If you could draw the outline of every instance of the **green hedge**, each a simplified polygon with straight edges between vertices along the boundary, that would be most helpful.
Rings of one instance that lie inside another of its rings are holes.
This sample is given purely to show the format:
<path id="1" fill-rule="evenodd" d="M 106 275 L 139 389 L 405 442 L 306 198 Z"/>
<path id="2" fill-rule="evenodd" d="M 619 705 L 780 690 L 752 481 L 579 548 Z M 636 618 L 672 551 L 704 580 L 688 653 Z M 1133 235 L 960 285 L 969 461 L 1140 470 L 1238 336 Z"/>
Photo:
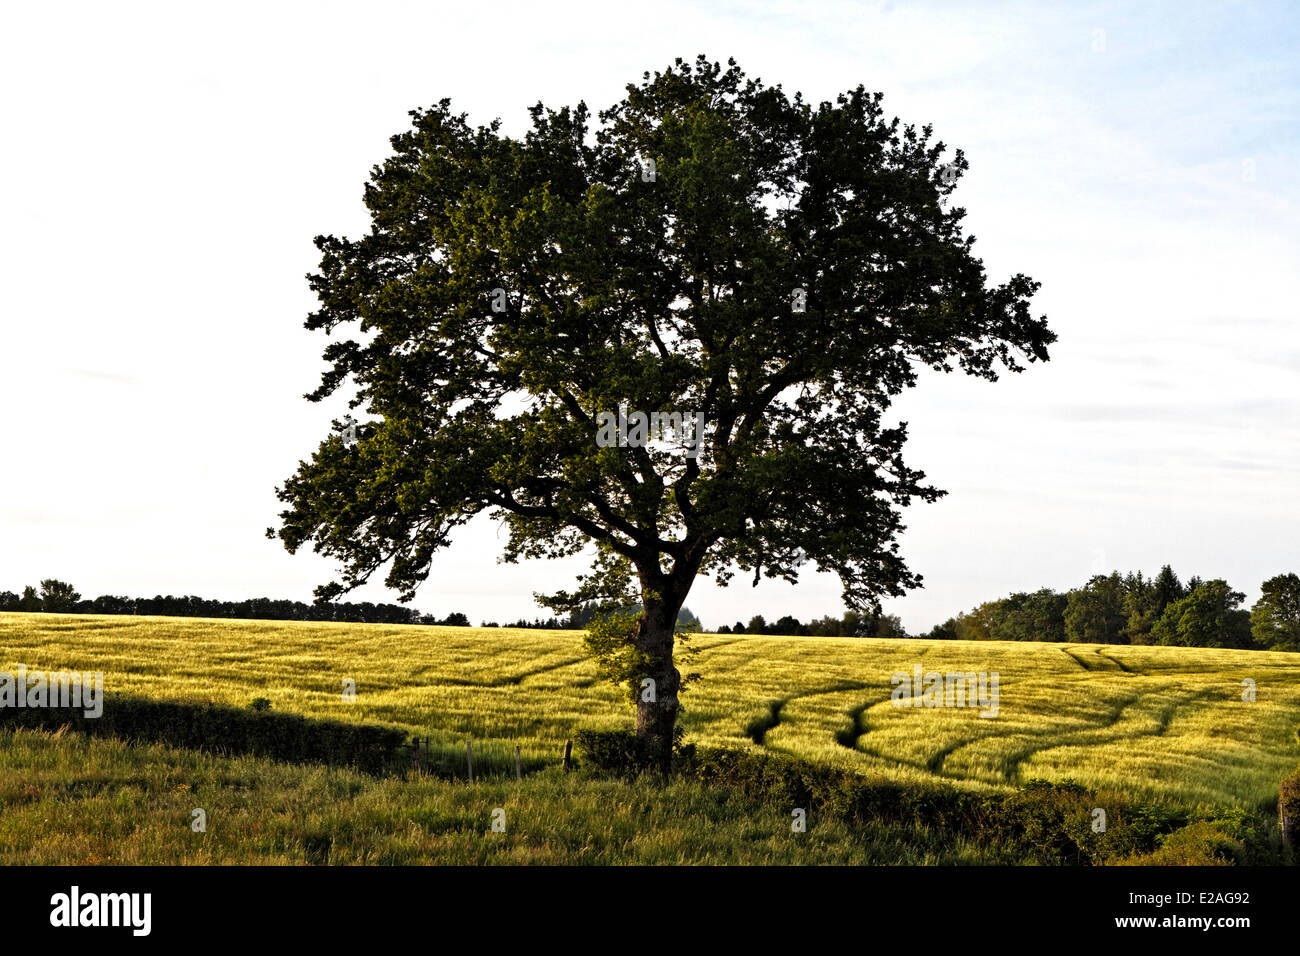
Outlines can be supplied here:
<path id="1" fill-rule="evenodd" d="M 1279 817 L 1286 820 L 1287 836 L 1292 851 L 1300 850 L 1300 767 L 1282 780 L 1279 789 L 1279 801 L 1278 805 Z"/>
<path id="2" fill-rule="evenodd" d="M 153 700 L 123 696 L 107 696 L 99 718 L 88 718 L 77 708 L 0 708 L 0 728 L 54 729 L 65 725 L 75 732 L 141 742 L 157 742 L 179 747 L 232 755 L 249 754 L 292 763 L 319 763 L 352 767 L 372 774 L 393 769 L 407 735 L 396 728 L 315 719 L 291 714 L 218 705 Z"/>
<path id="3" fill-rule="evenodd" d="M 876 822 L 957 832 L 983 846 L 999 848 L 1018 861 L 1055 865 L 1075 864 L 1156 863 L 1172 858 L 1201 864 L 1281 862 L 1269 834 L 1269 821 L 1234 808 L 1197 812 L 1182 808 L 1135 805 L 1099 795 L 1077 784 L 1033 781 L 1011 793 L 975 793 L 939 783 L 911 784 L 875 778 L 783 754 L 710 748 L 683 748 L 676 764 L 684 776 L 738 791 L 746 796 L 787 809 L 805 808 L 811 821 L 820 815 L 855 825 Z M 580 732 L 576 739 L 587 770 L 627 775 L 644 768 L 634 733 L 620 732 Z M 1300 819 L 1300 773 L 1283 793 L 1291 793 Z M 1093 810 L 1105 810 L 1105 830 L 1093 830 Z"/>

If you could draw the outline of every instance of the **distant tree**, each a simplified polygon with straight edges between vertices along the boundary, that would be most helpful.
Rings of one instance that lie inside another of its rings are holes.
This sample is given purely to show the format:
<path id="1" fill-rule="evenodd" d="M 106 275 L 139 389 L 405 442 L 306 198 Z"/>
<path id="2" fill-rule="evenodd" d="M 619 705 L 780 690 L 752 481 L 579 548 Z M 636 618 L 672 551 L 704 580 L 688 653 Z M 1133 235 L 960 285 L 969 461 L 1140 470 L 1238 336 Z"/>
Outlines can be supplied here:
<path id="1" fill-rule="evenodd" d="M 715 633 L 720 634 L 729 634 L 733 633 L 730 625 L 725 625 L 720 626 Z"/>
<path id="2" fill-rule="evenodd" d="M 838 632 L 839 636 L 862 637 L 870 636 L 872 616 L 857 609 L 849 608 L 841 618 L 840 627 Z"/>
<path id="3" fill-rule="evenodd" d="M 806 632 L 811 636 L 835 637 L 834 636 L 845 636 L 844 623 L 844 618 L 825 615 L 821 618 L 812 620 L 806 626 Z"/>
<path id="4" fill-rule="evenodd" d="M 41 611 L 43 607 L 41 599 L 37 593 L 35 588 L 29 585 L 25 587 L 22 596 L 19 601 L 19 605 L 18 610 L 25 612 L 36 612 Z"/>
<path id="5" fill-rule="evenodd" d="M 1250 612 L 1253 642 L 1264 649 L 1283 651 L 1300 651 L 1300 578 L 1294 572 L 1275 576 L 1265 581 L 1261 587 L 1261 596 Z"/>
<path id="6" fill-rule="evenodd" d="M 0 611 L 17 611 L 19 608 L 20 597 L 15 592 L 7 591 L 0 591 Z"/>
<path id="7" fill-rule="evenodd" d="M 1152 583 L 1155 594 L 1155 603 L 1159 614 L 1163 614 L 1164 609 L 1173 602 L 1187 596 L 1189 590 L 1181 582 L 1170 566 L 1166 564 L 1161 569 L 1158 575 L 1154 578 Z"/>
<path id="8" fill-rule="evenodd" d="M 1140 571 L 1123 576 L 1123 606 L 1125 618 L 1123 633 L 1126 642 L 1132 644 L 1150 644 L 1150 629 L 1163 612 L 1163 608 L 1158 605 L 1158 593 L 1154 581 L 1146 579 Z"/>
<path id="9" fill-rule="evenodd" d="M 932 639 L 953 640 L 957 639 L 957 618 L 950 618 L 941 624 L 935 625 L 924 637 L 928 639 Z"/>
<path id="10" fill-rule="evenodd" d="M 1126 622 L 1123 580 L 1116 571 L 1109 575 L 1096 575 L 1083 588 L 1071 591 L 1068 595 L 1064 618 L 1066 640 L 1073 642 L 1115 644 L 1124 642 L 1124 627 Z"/>
<path id="11" fill-rule="evenodd" d="M 767 633 L 767 625 L 763 615 L 755 615 L 750 620 L 746 626 L 746 632 L 750 634 L 762 634 Z"/>
<path id="12" fill-rule="evenodd" d="M 1151 630 L 1152 638 L 1161 645 L 1227 648 L 1248 648 L 1251 642 L 1249 613 L 1237 609 L 1246 596 L 1242 593 L 1232 590 L 1223 579 L 1215 579 L 1197 585 L 1187 596 L 1169 605 Z"/>
<path id="13" fill-rule="evenodd" d="M 747 633 L 746 625 L 742 622 L 738 621 L 732 626 L 732 634 L 742 634 Z"/>
<path id="14" fill-rule="evenodd" d="M 968 613 L 958 615 L 956 619 L 956 630 L 957 638 L 961 640 L 992 640 L 992 628 L 997 619 L 999 601 L 989 601 L 978 606 Z"/>
<path id="15" fill-rule="evenodd" d="M 802 623 L 795 617 L 791 615 L 785 615 L 780 618 L 769 628 L 768 632 L 777 635 L 796 636 L 800 636 L 803 631 Z"/>
<path id="16" fill-rule="evenodd" d="M 1031 593 L 1019 592 L 995 603 L 991 617 L 990 636 L 995 640 L 1063 642 L 1065 638 L 1065 623 L 1064 616 L 1068 597 L 1045 588 Z"/>
<path id="17" fill-rule="evenodd" d="M 679 631 L 684 631 L 690 633 L 701 633 L 705 630 L 697 615 L 688 608 L 683 606 L 678 613 L 676 626 Z"/>
<path id="18" fill-rule="evenodd" d="M 881 614 L 874 617 L 874 636 L 878 638 L 895 639 L 904 639 L 908 636 L 899 616 L 891 614 Z"/>
<path id="19" fill-rule="evenodd" d="M 467 616 L 460 612 L 452 612 L 440 623 L 445 626 L 464 627 L 470 627 L 470 622 Z"/>

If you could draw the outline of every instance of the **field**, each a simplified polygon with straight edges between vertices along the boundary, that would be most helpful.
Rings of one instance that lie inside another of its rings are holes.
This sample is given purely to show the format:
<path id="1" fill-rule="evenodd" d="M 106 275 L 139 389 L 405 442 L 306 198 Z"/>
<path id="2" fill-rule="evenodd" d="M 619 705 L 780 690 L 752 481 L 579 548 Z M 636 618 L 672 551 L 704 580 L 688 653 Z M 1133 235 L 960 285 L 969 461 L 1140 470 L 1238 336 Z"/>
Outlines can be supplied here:
<path id="1" fill-rule="evenodd" d="M 700 635 L 689 643 L 701 652 L 691 667 L 703 676 L 682 696 L 687 739 L 700 744 L 783 752 L 897 781 L 941 781 L 978 791 L 1008 791 L 1032 779 L 1070 781 L 1131 796 L 1194 806 L 1258 808 L 1276 799 L 1278 781 L 1300 762 L 1300 657 L 1288 654 L 1180 648 Z M 393 725 L 430 739 L 450 770 L 462 765 L 465 738 L 472 737 L 480 772 L 503 780 L 513 771 L 513 748 L 519 744 L 529 768 L 556 764 L 562 742 L 580 729 L 630 728 L 631 710 L 583 657 L 580 636 L 571 632 L 154 618 L 0 614 L 0 669 L 103 671 L 106 693 L 242 705 L 264 696 L 275 711 Z M 901 708 L 891 703 L 891 675 L 918 665 L 926 671 L 995 672 L 999 675 L 998 713 L 989 720 L 972 708 Z M 355 681 L 357 701 L 343 701 L 343 681 Z M 1255 701 L 1242 700 L 1245 679 L 1255 683 Z"/>

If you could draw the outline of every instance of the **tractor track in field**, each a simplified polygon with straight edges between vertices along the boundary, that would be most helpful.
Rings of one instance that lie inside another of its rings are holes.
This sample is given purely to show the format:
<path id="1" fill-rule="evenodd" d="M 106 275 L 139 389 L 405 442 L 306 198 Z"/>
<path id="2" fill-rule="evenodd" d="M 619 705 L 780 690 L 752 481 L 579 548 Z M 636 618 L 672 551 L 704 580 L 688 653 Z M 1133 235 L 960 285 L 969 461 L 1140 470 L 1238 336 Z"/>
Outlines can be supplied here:
<path id="1" fill-rule="evenodd" d="M 1098 650 L 1093 652 L 1095 656 L 1100 657 L 1109 662 L 1112 666 L 1095 666 L 1093 662 L 1061 646 L 1060 650 L 1087 672 L 1113 672 L 1118 671 L 1130 673 L 1127 669 L 1117 661 Z"/>
<path id="2" fill-rule="evenodd" d="M 477 681 L 451 677 L 437 677 L 438 682 L 443 685 L 476 688 L 492 688 L 521 685 L 528 678 L 574 665 L 585 661 L 586 657 L 577 657 L 538 667 L 530 670 L 488 680 Z M 578 682 L 575 686 L 589 686 L 595 681 L 586 683 Z"/>
<path id="3" fill-rule="evenodd" d="M 491 682 L 488 686 L 506 686 L 522 684 L 525 679 L 574 665 L 586 661 L 586 656 L 580 656 L 556 663 L 532 669 Z"/>
<path id="4" fill-rule="evenodd" d="M 1089 728 L 1067 734 L 1067 738 L 1053 743 L 1022 749 L 1004 764 L 1004 775 L 1008 783 L 1020 783 L 1022 766 L 1030 757 L 1054 749 L 1078 745 L 1077 737 L 1112 727 L 1118 723 L 1126 710 L 1143 697 L 1150 696 L 1154 691 L 1138 695 L 1119 708 L 1110 720 L 1094 728 Z M 1206 688 L 1173 700 L 1162 709 L 1157 716 L 1155 729 L 1131 733 L 1095 741 L 1087 741 L 1088 746 L 1111 743 L 1124 739 L 1134 739 L 1142 737 L 1164 737 L 1178 711 L 1188 705 L 1217 693 L 1218 688 Z"/>
<path id="5" fill-rule="evenodd" d="M 1124 673 L 1145 676 L 1139 671 L 1135 671 L 1113 656 L 1102 651 L 1097 650 L 1096 655 L 1111 661 Z"/>
<path id="6" fill-rule="evenodd" d="M 939 776 L 954 777 L 958 775 L 947 774 L 942 767 L 948 758 L 953 752 L 999 735 L 995 734 L 983 734 L 974 737 L 956 741 L 950 745 L 939 750 L 926 761 L 926 769 Z M 1067 736 L 1104 730 L 1118 723 L 1127 709 L 1149 693 L 1130 695 L 1114 706 L 1110 715 L 1097 724 L 1067 732 Z M 1030 734 L 1035 737 L 1043 737 L 1060 732 L 1050 729 Z M 1025 751 L 1026 757 L 1039 750 L 1051 747 L 1030 748 Z M 1023 760 L 1016 759 L 1016 767 Z"/>
<path id="7" fill-rule="evenodd" d="M 768 710 L 766 714 L 761 714 L 750 721 L 742 731 L 756 744 L 764 746 L 767 733 L 779 725 L 782 711 L 786 704 L 794 700 L 825 694 L 865 689 L 871 685 L 856 681 L 848 681 L 822 688 L 817 688 L 799 692 L 769 701 L 767 706 Z"/>
<path id="8" fill-rule="evenodd" d="M 854 751 L 858 750 L 858 741 L 869 731 L 869 726 L 864 720 L 864 713 L 871 708 L 890 699 L 892 695 L 880 699 L 868 701 L 852 709 L 847 713 L 850 723 L 848 727 L 835 732 L 834 738 L 839 745 Z"/>

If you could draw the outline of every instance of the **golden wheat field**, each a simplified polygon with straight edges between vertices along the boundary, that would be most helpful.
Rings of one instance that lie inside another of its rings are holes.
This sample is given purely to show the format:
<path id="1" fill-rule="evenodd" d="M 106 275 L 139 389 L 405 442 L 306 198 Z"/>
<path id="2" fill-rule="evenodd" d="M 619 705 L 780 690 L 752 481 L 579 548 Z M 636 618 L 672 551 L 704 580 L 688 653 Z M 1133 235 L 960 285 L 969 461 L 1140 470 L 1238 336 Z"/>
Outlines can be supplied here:
<path id="1" fill-rule="evenodd" d="M 1038 777 L 1196 804 L 1254 806 L 1276 797 L 1278 781 L 1300 761 L 1300 656 L 1281 653 L 1181 648 L 1023 643 L 697 635 L 689 642 L 699 656 L 685 667 L 702 675 L 681 697 L 688 742 L 785 752 L 898 780 L 940 780 L 971 788 L 1007 788 Z M 576 730 L 631 727 L 632 713 L 617 689 L 597 679 L 578 633 L 529 630 L 0 613 L 0 669 L 103 671 L 105 693 L 243 705 L 264 696 L 276 711 L 400 726 L 445 748 L 469 738 L 488 762 L 520 747 L 528 760 L 553 759 Z M 998 674 L 997 716 L 982 717 L 976 707 L 899 707 L 891 698 L 894 673 L 912 674 L 918 666 L 925 672 Z M 356 701 L 345 702 L 342 687 L 355 680 Z M 1247 679 L 1254 682 L 1254 701 L 1242 692 Z"/>

